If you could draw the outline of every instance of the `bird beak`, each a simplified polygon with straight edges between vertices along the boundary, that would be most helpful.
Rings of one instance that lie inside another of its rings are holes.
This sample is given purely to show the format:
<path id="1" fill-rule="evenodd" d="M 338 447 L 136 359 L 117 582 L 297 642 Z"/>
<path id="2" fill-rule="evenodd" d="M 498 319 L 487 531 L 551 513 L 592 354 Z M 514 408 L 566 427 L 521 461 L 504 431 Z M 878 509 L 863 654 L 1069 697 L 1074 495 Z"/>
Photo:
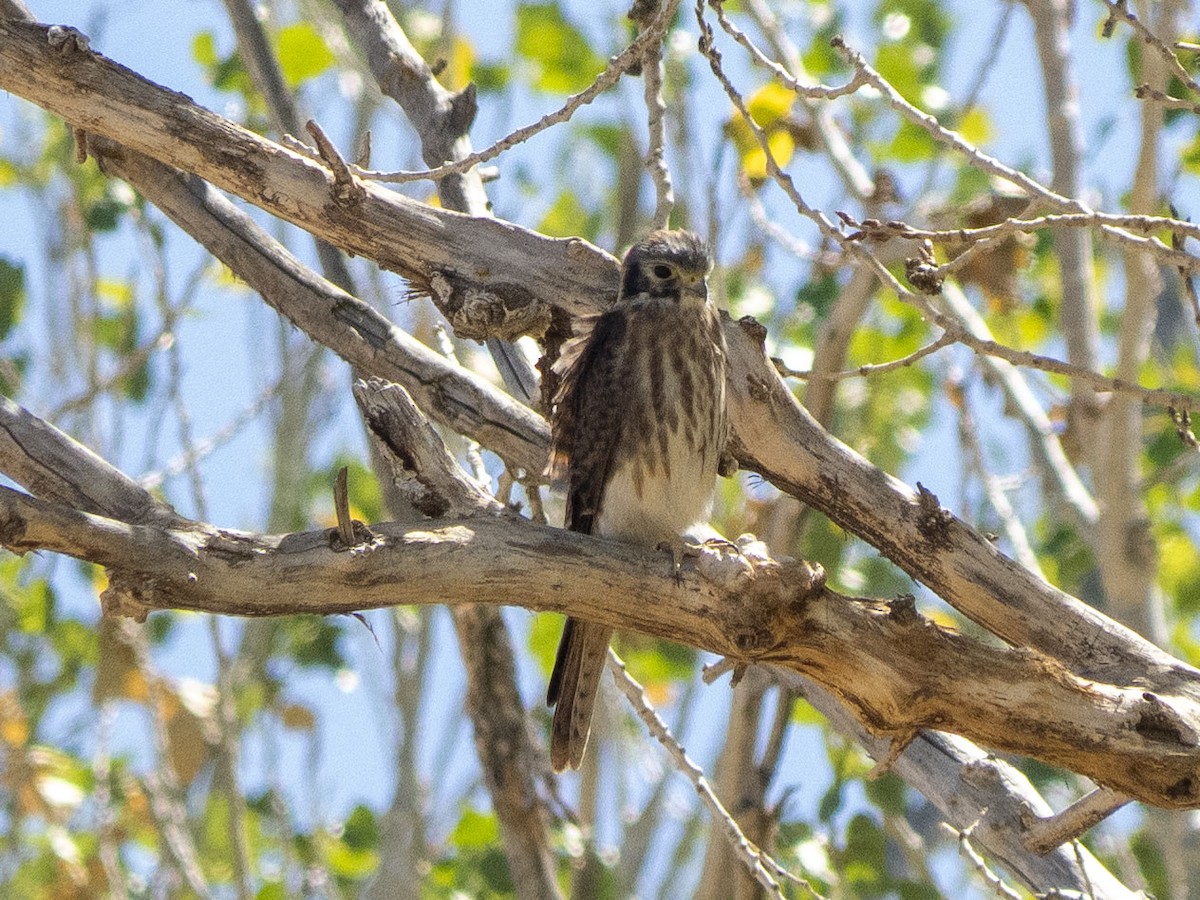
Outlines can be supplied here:
<path id="1" fill-rule="evenodd" d="M 702 300 L 707 300 L 707 290 L 705 278 L 704 274 L 689 274 L 682 276 L 683 288 L 683 293 L 696 297 Z"/>

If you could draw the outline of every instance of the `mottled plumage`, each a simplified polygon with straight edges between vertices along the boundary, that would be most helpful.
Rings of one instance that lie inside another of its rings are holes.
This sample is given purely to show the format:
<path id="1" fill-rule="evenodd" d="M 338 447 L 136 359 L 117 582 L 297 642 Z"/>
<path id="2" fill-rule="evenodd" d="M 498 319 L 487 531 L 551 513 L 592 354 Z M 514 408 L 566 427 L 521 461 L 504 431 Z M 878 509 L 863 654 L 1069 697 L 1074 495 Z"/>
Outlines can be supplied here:
<path id="1" fill-rule="evenodd" d="M 565 348 L 556 368 L 563 376 L 554 404 L 552 470 L 567 481 L 566 528 L 652 546 L 677 538 L 709 518 L 715 479 L 726 436 L 725 391 L 726 348 L 716 307 L 707 297 L 705 278 L 710 262 L 706 247 L 696 235 L 683 231 L 655 231 L 626 253 L 618 303 L 591 322 L 590 331 Z M 550 755 L 555 769 L 578 766 L 586 746 L 597 688 L 604 668 L 611 628 L 567 619 L 546 698 L 555 708 Z"/>

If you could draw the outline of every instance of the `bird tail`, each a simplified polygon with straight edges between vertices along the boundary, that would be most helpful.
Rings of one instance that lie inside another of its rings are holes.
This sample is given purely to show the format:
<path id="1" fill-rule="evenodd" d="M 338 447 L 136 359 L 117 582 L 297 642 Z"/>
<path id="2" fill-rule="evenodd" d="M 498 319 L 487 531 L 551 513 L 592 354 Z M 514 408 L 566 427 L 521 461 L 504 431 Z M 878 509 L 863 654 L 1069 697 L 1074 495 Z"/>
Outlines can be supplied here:
<path id="1" fill-rule="evenodd" d="M 569 768 L 578 768 L 587 745 L 596 696 L 606 661 L 608 646 L 613 629 L 568 617 L 563 631 L 547 693 L 547 703 L 555 708 L 552 726 L 550 751 L 552 766 L 557 772 Z"/>

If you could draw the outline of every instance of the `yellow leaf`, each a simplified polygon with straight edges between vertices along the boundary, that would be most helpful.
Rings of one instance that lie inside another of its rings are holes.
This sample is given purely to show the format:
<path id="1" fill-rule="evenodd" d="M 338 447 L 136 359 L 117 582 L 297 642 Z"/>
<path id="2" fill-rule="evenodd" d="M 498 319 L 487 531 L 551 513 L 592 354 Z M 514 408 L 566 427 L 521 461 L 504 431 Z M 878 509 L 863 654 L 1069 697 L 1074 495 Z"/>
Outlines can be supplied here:
<path id="1" fill-rule="evenodd" d="M 769 127 L 788 114 L 796 98 L 796 93 L 772 81 L 754 93 L 747 102 L 747 107 L 753 120 L 761 127 Z"/>
<path id="2" fill-rule="evenodd" d="M 991 122 L 985 111 L 978 107 L 973 107 L 966 114 L 959 123 L 958 130 L 962 137 L 975 146 L 983 146 L 991 141 L 993 132 Z"/>
<path id="3" fill-rule="evenodd" d="M 15 690 L 0 693 L 0 740 L 11 747 L 17 747 L 25 744 L 29 736 L 29 725 Z"/>
<path id="4" fill-rule="evenodd" d="M 471 71 L 476 59 L 476 55 L 473 45 L 463 37 L 456 35 L 454 40 L 446 67 L 441 76 L 441 80 L 446 87 L 452 90 L 460 90 L 470 81 Z"/>
<path id="5" fill-rule="evenodd" d="M 790 161 L 794 153 L 795 145 L 793 138 L 786 130 L 776 130 L 768 136 L 767 143 L 775 163 L 781 168 L 785 167 Z M 748 177 L 753 180 L 765 178 L 768 170 L 767 163 L 767 158 L 761 146 L 756 144 L 752 149 L 743 156 L 742 163 L 743 169 Z"/>

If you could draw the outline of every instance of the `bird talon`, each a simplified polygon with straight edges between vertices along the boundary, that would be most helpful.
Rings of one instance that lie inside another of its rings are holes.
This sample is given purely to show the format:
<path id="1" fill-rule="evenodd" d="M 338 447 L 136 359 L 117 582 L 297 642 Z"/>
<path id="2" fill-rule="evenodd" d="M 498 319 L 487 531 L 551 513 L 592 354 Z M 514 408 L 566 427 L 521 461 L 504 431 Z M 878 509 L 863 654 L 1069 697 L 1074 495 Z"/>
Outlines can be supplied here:
<path id="1" fill-rule="evenodd" d="M 683 580 L 682 573 L 682 567 L 684 560 L 691 558 L 698 558 L 702 553 L 703 545 L 690 542 L 682 538 L 676 538 L 671 540 L 661 541 L 656 548 L 667 553 L 671 556 L 671 575 L 677 584 L 682 584 Z"/>

